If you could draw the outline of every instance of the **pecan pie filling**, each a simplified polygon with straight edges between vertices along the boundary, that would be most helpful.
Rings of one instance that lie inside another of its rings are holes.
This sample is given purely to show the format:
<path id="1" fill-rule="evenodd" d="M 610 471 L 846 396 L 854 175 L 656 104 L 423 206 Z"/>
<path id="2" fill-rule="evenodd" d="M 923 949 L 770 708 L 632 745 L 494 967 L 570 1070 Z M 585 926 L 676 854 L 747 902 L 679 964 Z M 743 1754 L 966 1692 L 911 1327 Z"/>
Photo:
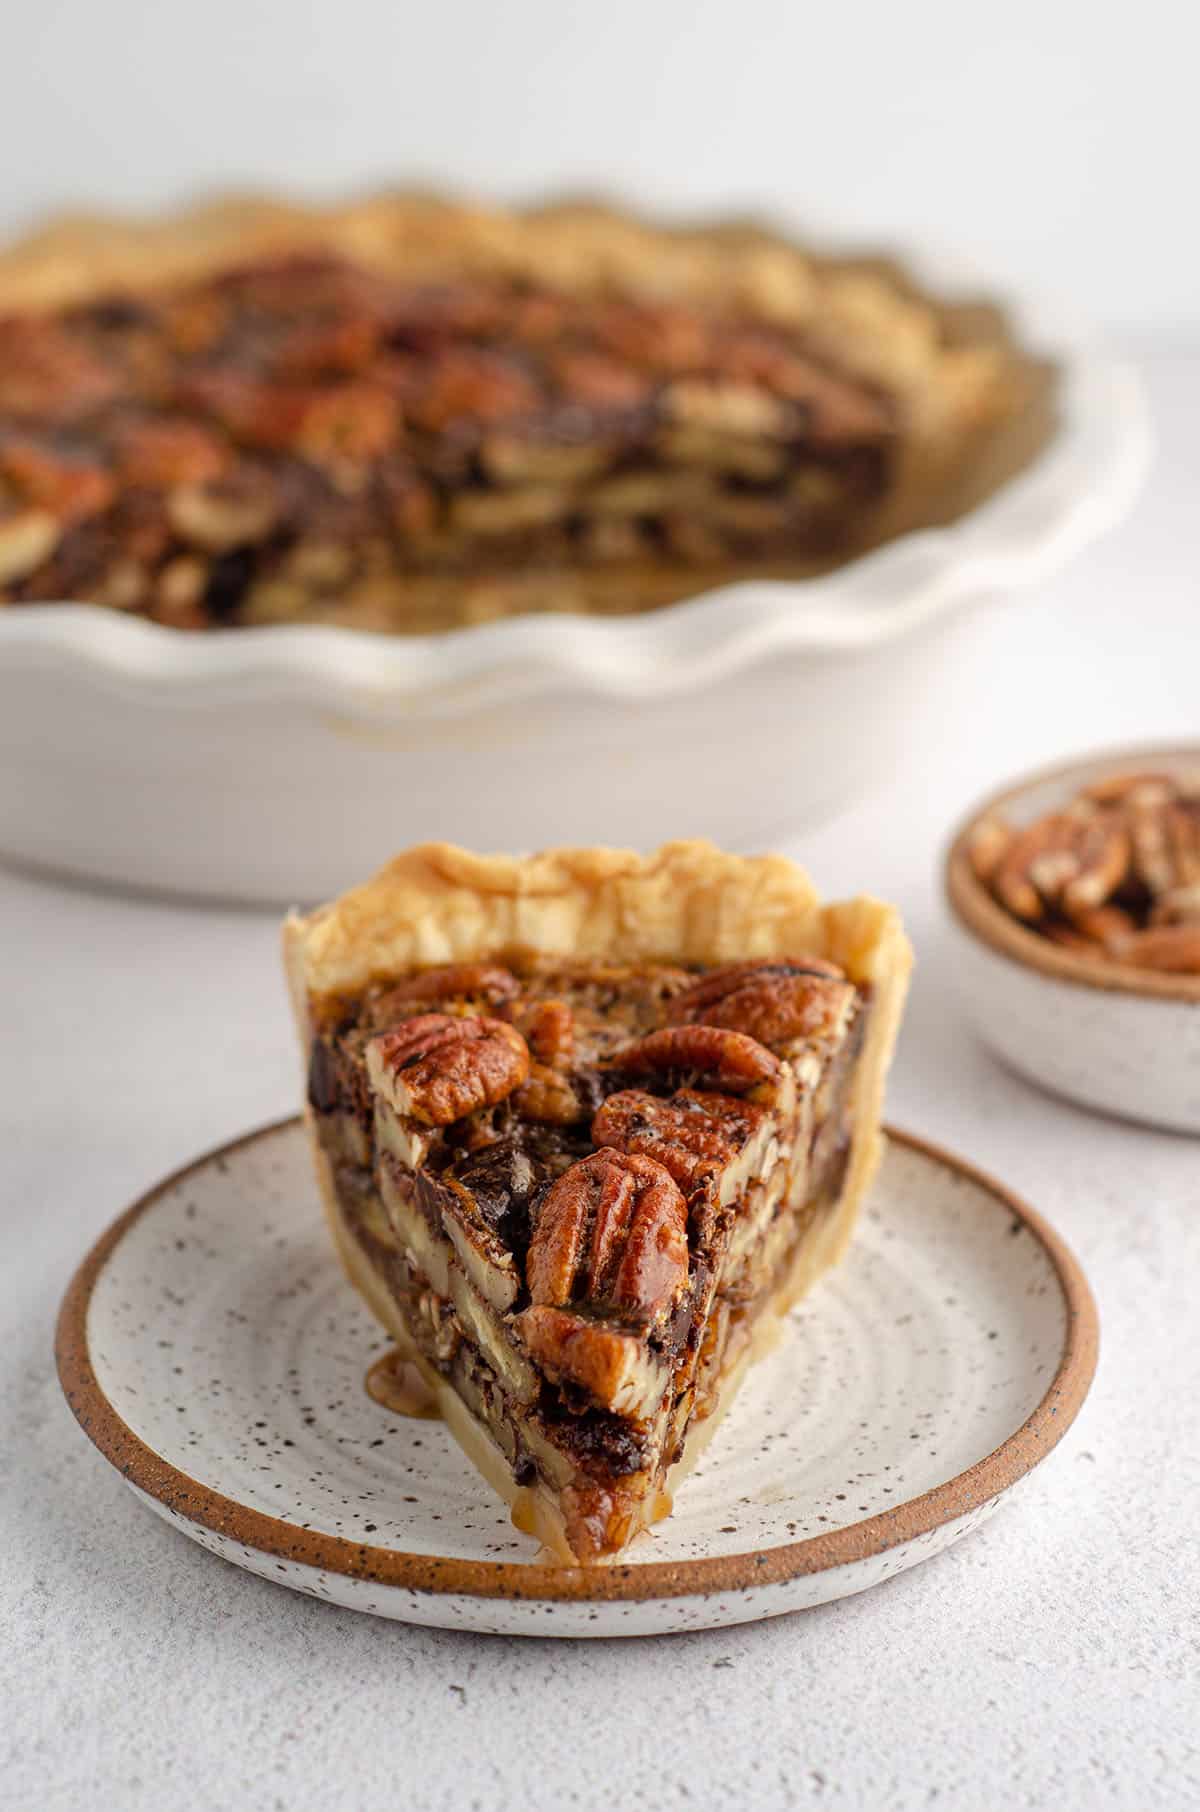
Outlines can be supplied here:
<path id="1" fill-rule="evenodd" d="M 423 634 L 530 610 L 621 614 L 655 607 L 740 577 L 807 574 L 939 513 L 979 432 L 1015 416 L 1016 376 L 1002 336 L 970 332 L 952 309 L 914 294 L 900 275 L 820 258 L 764 230 L 656 228 L 619 212 L 565 207 L 525 213 L 395 197 L 325 211 L 243 206 L 182 220 L 60 232 L 0 252 L 0 605 L 89 602 L 185 631 L 301 622 Z"/>
<path id="2" fill-rule="evenodd" d="M 455 620 L 455 583 L 480 572 L 579 570 L 628 575 L 640 563 L 683 590 L 696 569 L 791 557 L 836 545 L 887 486 L 898 418 L 889 396 L 820 360 L 799 336 L 743 310 L 574 296 L 522 281 L 407 284 L 333 257 L 310 256 L 240 268 L 158 296 L 109 296 L 42 317 L 0 317 L 0 602 L 92 600 L 181 628 L 362 617 L 399 630 Z M 476 588 L 463 609 L 486 612 Z"/>
<path id="3" fill-rule="evenodd" d="M 611 1556 L 657 1513 L 672 1469 L 750 1351 L 757 1321 L 787 1288 L 806 1244 L 840 1197 L 851 1140 L 857 1067 L 873 1008 L 871 984 L 855 985 L 835 963 L 805 956 L 709 966 L 519 957 L 415 969 L 325 1005 L 311 1035 L 308 1098 L 346 1228 L 384 1282 L 398 1322 L 423 1367 L 447 1382 L 520 1485 L 551 1502 L 567 1555 L 583 1563 Z"/>

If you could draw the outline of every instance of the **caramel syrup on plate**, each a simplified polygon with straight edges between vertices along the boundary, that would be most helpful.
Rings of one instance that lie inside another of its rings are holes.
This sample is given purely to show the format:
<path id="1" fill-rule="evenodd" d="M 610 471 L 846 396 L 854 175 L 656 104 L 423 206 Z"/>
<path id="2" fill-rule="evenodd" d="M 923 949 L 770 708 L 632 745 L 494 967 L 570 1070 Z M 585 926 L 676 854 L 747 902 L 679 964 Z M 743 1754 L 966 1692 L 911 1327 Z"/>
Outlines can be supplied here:
<path id="1" fill-rule="evenodd" d="M 440 1419 L 440 1414 L 433 1396 L 417 1368 L 399 1348 L 393 1348 L 372 1364 L 366 1373 L 364 1386 L 368 1395 L 392 1413 L 417 1419 Z"/>
<path id="2" fill-rule="evenodd" d="M 510 1509 L 510 1519 L 514 1527 L 522 1533 L 532 1536 L 537 1534 L 538 1527 L 532 1490 L 521 1486 L 515 1494 Z"/>

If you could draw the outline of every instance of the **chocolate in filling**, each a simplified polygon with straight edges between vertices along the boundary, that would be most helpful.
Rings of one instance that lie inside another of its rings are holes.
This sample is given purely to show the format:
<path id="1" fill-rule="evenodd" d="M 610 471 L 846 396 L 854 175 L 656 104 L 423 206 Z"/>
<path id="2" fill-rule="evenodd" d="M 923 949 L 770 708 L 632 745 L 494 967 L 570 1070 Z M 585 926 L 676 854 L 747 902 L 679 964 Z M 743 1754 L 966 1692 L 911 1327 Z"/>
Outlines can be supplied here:
<path id="1" fill-rule="evenodd" d="M 90 600 L 190 629 L 369 614 L 373 627 L 421 630 L 471 618 L 479 576 L 577 576 L 613 577 L 592 608 L 640 608 L 764 562 L 786 565 L 852 543 L 892 481 L 899 410 L 890 395 L 839 366 L 803 332 L 732 298 L 688 303 L 569 293 L 501 275 L 429 285 L 369 271 L 342 257 L 308 255 L 247 266 L 143 297 L 110 296 L 57 312 L 0 318 L 0 525 L 36 510 L 43 524 L 26 557 L 17 538 L 0 564 L 0 602 Z"/>
<path id="2" fill-rule="evenodd" d="M 573 1048 L 564 1068 L 579 1101 L 577 1117 L 558 1125 L 523 1119 L 512 1100 L 430 1133 L 425 1167 L 407 1172 L 389 1155 L 373 1154 L 373 1109 L 363 1054 L 369 1038 L 392 1021 L 447 1002 L 405 1001 L 404 983 L 394 983 L 344 1007 L 313 1041 L 308 1089 L 323 1143 L 335 1163 L 339 1197 L 351 1229 L 383 1276 L 425 1361 L 448 1378 L 526 1484 L 542 1473 L 545 1461 L 529 1442 L 548 1443 L 579 1477 L 620 1488 L 679 1455 L 686 1432 L 685 1401 L 696 1391 L 696 1414 L 706 1413 L 728 1355 L 739 1352 L 759 1311 L 780 1288 L 809 1229 L 837 1200 L 848 1161 L 853 1083 L 869 1007 L 866 991 L 857 992 L 848 1023 L 826 1059 L 818 1081 L 805 1201 L 798 1205 L 783 1195 L 743 1262 L 731 1272 L 727 1258 L 732 1227 L 757 1196 L 719 1208 L 700 1184 L 689 1217 L 689 1285 L 668 1319 L 645 1343 L 649 1360 L 670 1373 L 663 1404 L 673 1430 L 657 1447 L 654 1424 L 599 1407 L 576 1384 L 535 1374 L 532 1392 L 518 1401 L 450 1300 L 439 1295 L 412 1256 L 402 1255 L 401 1229 L 388 1230 L 374 1172 L 383 1163 L 397 1192 L 420 1214 L 431 1240 L 447 1250 L 445 1222 L 460 1213 L 464 1188 L 480 1219 L 515 1261 L 515 1314 L 529 1301 L 524 1275 L 529 1244 L 548 1187 L 593 1148 L 589 1123 L 604 1096 L 633 1084 L 666 1098 L 688 1075 L 632 1076 L 606 1058 L 615 1045 L 658 1024 L 674 996 L 698 979 L 695 973 L 668 967 L 613 972 L 594 965 L 514 965 L 516 996 L 471 1003 L 534 1026 L 539 1001 L 566 1002 L 573 1008 Z M 611 1313 L 584 1301 L 575 1312 L 610 1324 Z M 804 973 L 794 965 L 763 966 L 779 978 Z M 789 1217 L 786 1239 L 770 1237 L 781 1216 Z M 494 1323 L 495 1338 L 508 1338 L 501 1321 Z"/>

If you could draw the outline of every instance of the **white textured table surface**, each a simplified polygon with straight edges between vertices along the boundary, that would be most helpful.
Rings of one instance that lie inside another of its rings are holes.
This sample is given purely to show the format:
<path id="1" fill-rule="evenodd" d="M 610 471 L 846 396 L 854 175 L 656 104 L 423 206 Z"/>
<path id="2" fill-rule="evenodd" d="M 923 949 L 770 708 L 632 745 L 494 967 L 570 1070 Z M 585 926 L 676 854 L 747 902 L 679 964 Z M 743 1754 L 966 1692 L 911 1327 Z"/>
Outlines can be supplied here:
<path id="1" fill-rule="evenodd" d="M 641 1642 L 574 1644 L 438 1634 L 340 1611 L 237 1572 L 148 1515 L 82 1437 L 59 1398 L 49 1354 L 54 1311 L 70 1271 L 94 1236 L 144 1185 L 205 1147 L 292 1109 L 298 1091 L 271 921 L 256 915 L 132 903 L 0 872 L 4 1281 L 0 1304 L 0 1804 L 32 1812 L 407 1808 L 698 1807 L 1175 1809 L 1200 1804 L 1200 1341 L 1200 1143 L 1103 1121 L 1047 1099 L 1000 1070 L 968 1037 L 946 992 L 934 858 L 944 828 L 980 791 L 1018 769 L 1091 745 L 1200 734 L 1200 359 L 1158 353 L 1146 361 L 1162 444 L 1158 469 L 1133 521 L 1043 594 L 993 618 L 994 682 L 962 713 L 970 738 L 797 848 L 828 893 L 869 885 L 903 906 L 921 963 L 890 1102 L 893 1119 L 958 1148 L 1029 1196 L 1065 1233 L 1091 1274 L 1103 1321 L 1101 1372 L 1080 1422 L 1013 1504 L 952 1552 L 854 1600 L 757 1627 Z"/>

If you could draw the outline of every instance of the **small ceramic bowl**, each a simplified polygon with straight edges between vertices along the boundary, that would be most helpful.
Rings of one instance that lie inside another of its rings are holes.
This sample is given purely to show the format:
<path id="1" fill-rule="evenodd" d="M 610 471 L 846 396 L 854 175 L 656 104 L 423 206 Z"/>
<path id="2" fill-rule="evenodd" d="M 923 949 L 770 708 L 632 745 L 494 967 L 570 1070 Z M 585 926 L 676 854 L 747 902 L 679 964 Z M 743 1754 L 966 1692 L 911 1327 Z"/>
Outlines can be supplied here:
<path id="1" fill-rule="evenodd" d="M 979 819 L 995 811 L 1019 827 L 1063 805 L 1084 786 L 1116 772 L 1200 768 L 1200 746 L 1181 747 L 1109 751 L 1024 778 L 979 804 L 957 830 L 947 854 L 945 874 L 956 978 L 964 1008 L 982 1041 L 1005 1062 L 1045 1088 L 1101 1111 L 1180 1131 L 1200 1133 L 1200 977 L 1135 969 L 1059 947 L 1003 911 L 975 875 L 967 855 L 968 840 Z"/>

